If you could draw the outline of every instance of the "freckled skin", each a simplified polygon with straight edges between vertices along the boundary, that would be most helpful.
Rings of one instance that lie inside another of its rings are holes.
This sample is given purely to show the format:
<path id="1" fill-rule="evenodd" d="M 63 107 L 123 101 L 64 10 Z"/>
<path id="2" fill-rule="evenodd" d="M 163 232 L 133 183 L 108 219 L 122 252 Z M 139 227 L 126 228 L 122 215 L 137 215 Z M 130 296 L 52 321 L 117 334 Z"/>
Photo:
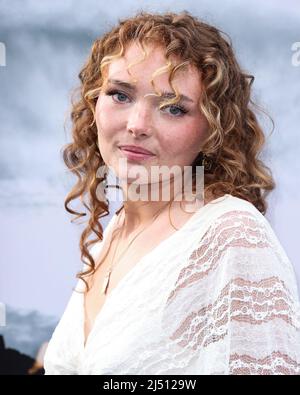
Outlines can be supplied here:
<path id="1" fill-rule="evenodd" d="M 181 102 L 189 113 L 180 115 L 181 111 L 173 108 L 178 104 L 159 110 L 159 100 L 152 95 L 155 91 L 151 84 L 152 75 L 158 68 L 165 66 L 166 60 L 163 50 L 157 46 L 146 47 L 151 51 L 150 55 L 143 61 L 129 68 L 132 77 L 125 68 L 130 64 L 137 61 L 142 55 L 140 48 L 133 42 L 127 49 L 124 57 L 113 61 L 108 68 L 108 77 L 132 83 L 133 79 L 137 79 L 137 91 L 134 93 L 111 83 L 106 90 L 111 89 L 121 90 L 122 94 L 111 96 L 106 95 L 105 91 L 100 93 L 96 106 L 96 123 L 98 130 L 98 141 L 101 154 L 106 164 L 113 168 L 118 176 L 122 178 L 117 164 L 122 155 L 118 148 L 120 144 L 139 145 L 153 152 L 155 156 L 142 163 L 147 169 L 152 165 L 160 166 L 165 165 L 170 167 L 174 165 L 185 166 L 190 165 L 196 157 L 201 148 L 202 143 L 207 132 L 208 124 L 198 107 L 198 103 L 201 93 L 201 82 L 198 70 L 190 66 L 176 74 L 173 83 L 178 92 L 191 98 L 195 103 Z M 157 90 L 173 91 L 168 81 L 168 73 L 164 73 L 154 78 L 154 83 Z M 128 162 L 128 167 L 134 163 Z"/>
<path id="2" fill-rule="evenodd" d="M 181 102 L 166 108 L 159 109 L 159 98 L 154 96 L 155 91 L 151 84 L 152 74 L 159 68 L 165 66 L 166 61 L 163 50 L 158 47 L 151 47 L 152 52 L 144 61 L 131 67 L 128 74 L 126 66 L 137 61 L 141 56 L 140 48 L 132 43 L 125 53 L 125 57 L 114 61 L 109 65 L 107 78 L 133 83 L 133 79 L 137 79 L 136 93 L 114 84 L 110 84 L 100 93 L 96 106 L 96 120 L 99 149 L 105 163 L 112 169 L 120 180 L 128 176 L 119 165 L 119 161 L 125 157 L 118 145 L 137 145 L 147 149 L 156 154 L 142 162 L 128 161 L 127 166 L 144 167 L 151 174 L 151 166 L 166 166 L 170 168 L 177 165 L 181 167 L 191 165 L 200 150 L 208 129 L 207 122 L 198 107 L 201 91 L 201 84 L 199 72 L 191 67 L 177 74 L 172 82 L 179 93 L 192 99 L 193 103 Z M 173 202 L 171 215 L 168 211 L 169 201 L 136 201 L 129 199 L 124 202 L 124 211 L 120 220 L 122 230 L 104 249 L 104 258 L 97 257 L 101 264 L 93 277 L 93 284 L 90 291 L 86 296 L 85 338 L 87 338 L 96 316 L 101 309 L 106 295 L 99 296 L 99 288 L 108 285 L 110 290 L 114 289 L 125 275 L 144 256 L 162 241 L 175 232 L 174 227 L 179 229 L 194 213 L 182 210 L 179 202 Z M 173 92 L 168 80 L 168 72 L 154 78 L 155 88 L 159 91 Z M 188 112 L 182 116 L 176 105 L 183 105 Z M 116 265 L 110 278 L 106 277 L 107 271 L 114 264 Z M 112 89 L 121 93 L 111 96 L 106 93 Z M 171 226 L 169 214 L 173 217 Z M 160 209 L 159 217 L 155 218 Z"/>

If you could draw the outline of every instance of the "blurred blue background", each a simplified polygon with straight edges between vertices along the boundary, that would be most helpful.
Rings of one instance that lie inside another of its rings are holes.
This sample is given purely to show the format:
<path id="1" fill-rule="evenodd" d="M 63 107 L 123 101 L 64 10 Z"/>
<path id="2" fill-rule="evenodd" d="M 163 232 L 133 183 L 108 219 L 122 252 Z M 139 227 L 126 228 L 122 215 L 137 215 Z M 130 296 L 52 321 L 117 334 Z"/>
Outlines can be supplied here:
<path id="1" fill-rule="evenodd" d="M 110 5 L 104 0 L 66 1 L 51 0 L 37 1 L 22 0 L 6 1 L 0 0 L 0 42 L 4 44 L 6 52 L 6 66 L 0 66 L 0 148 L 0 192 L 1 244 L 0 301 L 6 305 L 6 327 L 0 327 L 7 345 L 33 356 L 42 342 L 48 339 L 66 305 L 76 281 L 75 274 L 82 266 L 78 242 L 83 227 L 70 223 L 71 216 L 64 210 L 64 199 L 75 179 L 67 174 L 60 154 L 61 146 L 70 141 L 68 122 L 71 90 L 79 84 L 78 74 L 88 55 L 94 40 L 117 23 L 119 18 L 130 16 L 140 10 L 162 12 L 187 10 L 224 31 L 231 37 L 237 57 L 243 69 L 255 76 L 253 100 L 264 107 L 275 121 L 275 130 L 268 140 L 262 157 L 273 172 L 277 187 L 268 199 L 269 204 L 268 219 L 295 268 L 299 284 L 300 268 L 298 255 L 300 212 L 299 208 L 300 196 L 299 182 L 300 166 L 299 152 L 300 90 L 300 67 L 292 64 L 292 44 L 300 41 L 300 7 L 298 1 L 255 0 L 249 1 L 159 1 L 132 0 L 115 2 Z M 259 117 L 267 136 L 273 126 L 267 118 Z M 105 227 L 112 214 L 102 222 Z"/>

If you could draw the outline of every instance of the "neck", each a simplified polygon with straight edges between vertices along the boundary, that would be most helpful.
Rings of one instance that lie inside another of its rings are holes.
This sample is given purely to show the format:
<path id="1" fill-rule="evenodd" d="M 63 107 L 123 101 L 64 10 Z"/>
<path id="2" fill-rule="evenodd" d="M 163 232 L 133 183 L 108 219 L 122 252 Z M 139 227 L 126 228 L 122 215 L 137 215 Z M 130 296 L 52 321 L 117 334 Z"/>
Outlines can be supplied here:
<path id="1" fill-rule="evenodd" d="M 140 186 L 142 189 L 148 191 L 148 193 L 142 193 L 142 199 L 135 198 L 142 190 L 136 186 L 129 188 L 128 184 L 122 185 L 124 213 L 123 231 L 126 237 L 138 229 L 146 226 L 150 223 L 154 216 L 158 213 L 159 221 L 167 220 L 168 225 L 170 221 L 169 212 L 175 226 L 180 226 L 194 214 L 203 204 L 203 202 L 196 199 L 195 201 L 187 200 L 183 199 L 180 187 L 176 189 L 172 183 L 160 183 Z M 131 192 L 135 190 L 135 194 Z M 153 191 L 158 193 L 156 195 Z M 147 185 L 148 189 L 145 188 Z"/>
<path id="2" fill-rule="evenodd" d="M 174 191 L 172 183 L 165 183 L 161 182 L 156 184 L 142 184 L 144 185 L 130 184 L 122 185 L 125 218 L 124 227 L 124 231 L 128 234 L 136 230 L 137 228 L 146 226 L 157 213 L 160 212 L 159 216 L 168 215 L 169 206 L 177 195 L 179 191 Z"/>

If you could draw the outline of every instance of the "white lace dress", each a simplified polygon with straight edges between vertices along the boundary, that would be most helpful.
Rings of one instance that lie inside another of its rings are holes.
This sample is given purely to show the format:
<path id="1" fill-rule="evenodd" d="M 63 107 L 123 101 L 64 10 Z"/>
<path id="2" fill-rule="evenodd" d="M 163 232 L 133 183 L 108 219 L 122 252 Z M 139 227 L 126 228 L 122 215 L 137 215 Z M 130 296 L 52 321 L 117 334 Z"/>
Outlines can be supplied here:
<path id="1" fill-rule="evenodd" d="M 251 203 L 227 194 L 202 207 L 176 232 L 143 257 L 122 279 L 108 297 L 98 315 L 84 347 L 84 323 L 83 294 L 74 291 L 63 315 L 51 338 L 44 360 L 45 374 L 133 375 L 152 374 L 300 374 L 300 323 L 298 291 L 293 267 L 267 220 Z M 91 250 L 92 254 L 98 254 L 102 243 L 98 242 Z M 117 217 L 115 213 L 105 230 L 104 236 Z M 82 289 L 83 282 L 79 280 L 77 289 Z"/>

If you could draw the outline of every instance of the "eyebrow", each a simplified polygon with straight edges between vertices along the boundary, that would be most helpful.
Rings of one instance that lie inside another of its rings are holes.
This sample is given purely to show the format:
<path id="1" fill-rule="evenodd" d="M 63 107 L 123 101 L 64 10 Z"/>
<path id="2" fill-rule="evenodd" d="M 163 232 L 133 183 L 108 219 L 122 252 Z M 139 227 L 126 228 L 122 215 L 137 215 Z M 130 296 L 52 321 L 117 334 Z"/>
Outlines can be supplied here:
<path id="1" fill-rule="evenodd" d="M 131 91 L 134 92 L 136 91 L 136 87 L 130 83 L 123 81 L 115 79 L 108 79 L 108 81 L 106 82 L 118 85 Z M 162 93 L 161 97 L 164 99 L 171 99 L 177 96 L 172 92 L 162 91 Z M 180 100 L 189 102 L 194 103 L 194 101 L 190 98 L 182 94 L 180 94 Z"/>

